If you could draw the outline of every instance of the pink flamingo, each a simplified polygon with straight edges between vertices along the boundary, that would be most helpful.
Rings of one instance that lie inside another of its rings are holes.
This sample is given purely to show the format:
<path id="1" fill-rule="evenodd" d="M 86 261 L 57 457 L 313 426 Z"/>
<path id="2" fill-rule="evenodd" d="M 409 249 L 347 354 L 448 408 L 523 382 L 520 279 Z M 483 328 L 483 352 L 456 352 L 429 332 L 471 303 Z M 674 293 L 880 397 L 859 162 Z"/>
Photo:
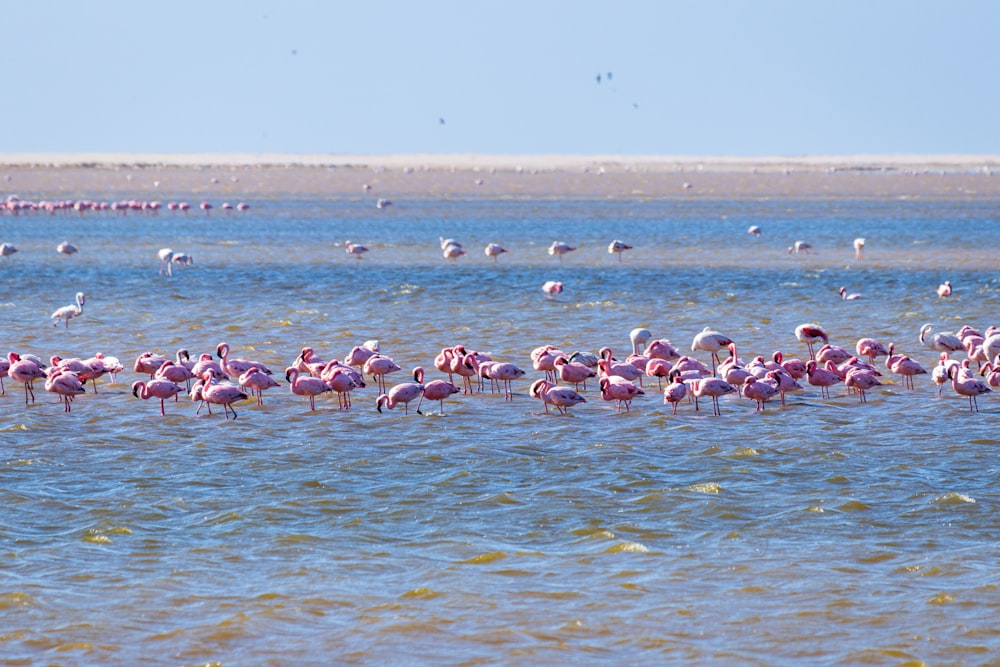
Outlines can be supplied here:
<path id="1" fill-rule="evenodd" d="M 311 411 L 315 411 L 315 397 L 331 389 L 326 382 L 319 378 L 308 376 L 300 376 L 300 370 L 293 366 L 287 368 L 285 376 L 291 392 L 296 395 L 309 397 Z"/>
<path id="2" fill-rule="evenodd" d="M 201 377 L 203 384 L 200 390 L 200 396 L 204 403 L 209 405 L 209 413 L 211 404 L 220 404 L 224 406 L 224 410 L 227 420 L 229 411 L 232 411 L 234 420 L 238 417 L 233 403 L 249 398 L 239 387 L 230 383 L 213 383 L 214 376 L 211 370 L 207 370 Z"/>
<path id="3" fill-rule="evenodd" d="M 266 374 L 272 374 L 272 371 L 265 365 L 260 362 L 237 358 L 229 358 L 230 348 L 229 343 L 221 342 L 216 349 L 217 355 L 221 362 L 221 366 L 224 373 L 232 379 L 237 380 L 241 375 L 254 368 Z"/>
<path id="4" fill-rule="evenodd" d="M 957 367 L 953 366 L 948 369 L 949 378 L 952 380 L 952 385 L 955 392 L 969 398 L 970 412 L 979 412 L 978 405 L 976 398 L 978 396 L 992 391 L 990 387 L 985 383 L 972 377 L 966 376 L 960 373 Z"/>
<path id="5" fill-rule="evenodd" d="M 8 359 L 9 364 L 8 373 L 9 377 L 15 381 L 23 383 L 25 387 L 25 406 L 29 403 L 28 398 L 30 393 L 31 402 L 35 402 L 35 397 L 33 391 L 33 382 L 39 379 L 43 379 L 47 377 L 45 372 L 39 363 L 27 358 L 23 358 L 15 352 L 8 352 Z"/>
<path id="6" fill-rule="evenodd" d="M 806 363 L 801 360 L 796 358 L 786 359 L 781 351 L 775 351 L 772 356 L 773 361 L 778 365 L 780 370 L 787 372 L 793 379 L 798 380 L 804 378 L 806 374 Z"/>
<path id="7" fill-rule="evenodd" d="M 546 281 L 542 286 L 542 291 L 551 296 L 555 294 L 560 294 L 563 290 L 563 284 L 558 281 Z"/>
<path id="8" fill-rule="evenodd" d="M 388 409 L 392 409 L 400 404 L 404 404 L 404 414 L 408 414 L 408 404 L 422 396 L 423 388 L 422 383 L 418 381 L 418 377 L 422 378 L 424 370 L 420 367 L 415 367 L 413 373 L 414 382 L 407 382 L 398 384 L 394 386 L 386 393 L 381 393 L 376 400 L 376 410 L 381 413 L 383 405 Z"/>
<path id="9" fill-rule="evenodd" d="M 876 359 L 879 357 L 888 355 L 888 350 L 881 342 L 869 337 L 859 339 L 856 343 L 856 351 L 858 357 L 867 357 L 870 363 L 874 364 Z"/>
<path id="10" fill-rule="evenodd" d="M 133 383 L 132 388 L 132 392 L 133 396 L 146 400 L 152 397 L 159 398 L 161 405 L 161 416 L 165 416 L 165 400 L 172 398 L 176 399 L 177 395 L 184 391 L 184 388 L 174 382 L 161 378 L 151 380 L 147 382 L 139 381 Z"/>
<path id="11" fill-rule="evenodd" d="M 183 365 L 179 364 L 174 361 L 166 360 L 155 372 L 153 376 L 154 378 L 166 380 L 173 383 L 179 384 L 183 383 L 189 388 L 191 383 L 190 381 L 196 377 L 192 370 Z"/>
<path id="12" fill-rule="evenodd" d="M 959 366 L 958 362 L 949 358 L 949 354 L 943 351 L 940 355 L 939 363 L 932 369 L 931 374 L 932 380 L 937 386 L 937 392 L 939 396 L 942 394 L 943 385 L 950 380 L 948 372 L 951 366 Z"/>
<path id="13" fill-rule="evenodd" d="M 555 369 L 561 381 L 574 385 L 576 390 L 579 391 L 581 383 L 585 390 L 587 379 L 596 377 L 597 373 L 589 367 L 581 363 L 575 362 L 570 362 L 566 356 L 558 356 L 554 362 Z"/>
<path id="14" fill-rule="evenodd" d="M 815 353 L 815 360 L 820 364 L 824 364 L 828 361 L 832 361 L 837 364 L 843 363 L 854 356 L 842 347 L 834 345 L 825 344 Z"/>
<path id="15" fill-rule="evenodd" d="M 921 327 L 918 337 L 919 341 L 926 347 L 941 352 L 945 352 L 952 353 L 966 350 L 964 345 L 959 337 L 953 333 L 949 332 L 940 332 L 932 334 L 932 325 L 928 323 Z"/>
<path id="16" fill-rule="evenodd" d="M 563 255 L 576 250 L 576 248 L 566 243 L 558 241 L 554 241 L 548 249 L 548 254 L 558 256 L 559 260 L 562 260 Z"/>
<path id="17" fill-rule="evenodd" d="M 263 406 L 262 394 L 264 390 L 274 387 L 279 387 L 280 385 L 272 376 L 265 373 L 257 368 L 251 368 L 243 373 L 238 380 L 240 386 L 250 389 L 251 395 L 256 397 L 258 406 Z"/>
<path id="18" fill-rule="evenodd" d="M 545 411 L 549 412 L 548 405 L 554 406 L 560 414 L 568 414 L 568 409 L 575 405 L 586 402 L 586 398 L 576 391 L 567 387 L 558 386 L 544 379 L 539 379 L 532 383 L 529 389 L 529 395 L 542 401 Z"/>
<path id="19" fill-rule="evenodd" d="M 200 207 L 206 214 L 206 216 L 209 215 L 210 211 L 213 207 L 211 203 L 206 201 L 202 201 L 204 202 L 201 202 Z"/>
<path id="20" fill-rule="evenodd" d="M 913 376 L 917 374 L 927 374 L 927 371 L 916 361 L 905 355 L 900 355 L 897 359 L 896 358 L 888 369 L 892 372 L 903 376 L 904 388 L 914 389 Z"/>
<path id="21" fill-rule="evenodd" d="M 615 376 L 620 377 L 628 381 L 633 382 L 637 381 L 643 376 L 644 371 L 629 363 L 616 363 L 611 348 L 604 347 L 599 350 L 599 354 L 601 358 L 598 364 L 599 372 L 602 377 Z"/>
<path id="22" fill-rule="evenodd" d="M 651 359 L 656 358 L 671 361 L 679 359 L 681 355 L 678 352 L 667 339 L 656 339 L 649 342 L 646 346 L 644 352 Z"/>
<path id="23" fill-rule="evenodd" d="M 630 382 L 626 380 L 614 380 L 610 377 L 605 376 L 600 379 L 600 386 L 602 399 L 609 402 L 613 401 L 617 401 L 617 412 L 621 413 L 623 406 L 626 412 L 630 411 L 630 405 L 632 400 L 637 396 L 645 394 L 644 390 Z"/>
<path id="24" fill-rule="evenodd" d="M 829 387 L 843 381 L 840 375 L 832 371 L 825 368 L 820 368 L 815 360 L 806 361 L 807 373 L 806 377 L 809 384 L 820 387 L 822 398 L 829 398 Z"/>
<path id="25" fill-rule="evenodd" d="M 828 344 L 829 340 L 828 336 L 822 328 L 812 324 L 802 324 L 795 328 L 795 335 L 798 340 L 806 345 L 809 352 L 810 359 L 816 359 L 813 345 L 821 341 L 825 344 Z"/>
<path id="26" fill-rule="evenodd" d="M 211 372 L 213 378 L 217 380 L 221 380 L 227 377 L 220 364 L 214 360 L 211 354 L 207 353 L 202 353 L 191 369 L 194 374 L 199 378 L 204 376 L 205 372 Z"/>
<path id="27" fill-rule="evenodd" d="M 732 339 L 707 326 L 703 331 L 696 335 L 693 340 L 691 346 L 691 351 L 696 351 L 701 350 L 710 352 L 712 361 L 712 375 L 715 375 L 717 366 L 721 362 L 717 352 L 723 348 L 728 346 L 733 343 Z"/>
<path id="28" fill-rule="evenodd" d="M 377 341 L 369 341 L 362 345 L 352 347 L 349 353 L 344 357 L 343 364 L 361 369 L 371 357 L 379 353 L 378 345 Z"/>
<path id="29" fill-rule="evenodd" d="M 134 372 L 148 375 L 152 379 L 161 366 L 169 360 L 167 358 L 152 352 L 144 352 L 138 356 L 134 364 Z"/>
<path id="30" fill-rule="evenodd" d="M 352 403 L 350 393 L 355 389 L 364 387 L 365 385 L 359 373 L 352 368 L 348 367 L 338 366 L 336 361 L 331 363 L 321 376 L 331 390 L 337 393 L 339 407 L 344 410 L 350 409 Z"/>
<path id="31" fill-rule="evenodd" d="M 1000 387 L 1000 356 L 992 362 L 988 362 L 981 370 L 981 375 L 986 378 L 985 381 L 989 387 Z"/>
<path id="32" fill-rule="evenodd" d="M 758 379 L 751 375 L 742 386 L 742 395 L 746 398 L 751 399 L 756 401 L 756 411 L 764 412 L 765 408 L 765 402 L 769 400 L 775 395 L 779 393 L 777 385 Z"/>
<path id="33" fill-rule="evenodd" d="M 346 253 L 353 254 L 359 261 L 364 253 L 368 252 L 368 248 L 364 245 L 352 243 L 351 241 L 345 241 L 344 245 Z"/>
<path id="34" fill-rule="evenodd" d="M 866 241 L 866 239 L 862 237 L 854 238 L 853 245 L 855 252 L 855 256 L 858 261 L 863 260 L 863 251 Z"/>
<path id="35" fill-rule="evenodd" d="M 718 401 L 719 397 L 736 391 L 735 387 L 722 379 L 711 377 L 705 377 L 694 383 L 693 388 L 693 394 L 695 398 L 695 407 L 698 411 L 698 403 L 697 398 L 705 396 L 709 396 L 713 404 L 713 414 L 717 416 L 721 415 Z"/>
<path id="36" fill-rule="evenodd" d="M 157 256 L 160 262 L 160 267 L 157 275 L 165 275 L 168 277 L 172 276 L 172 267 L 173 251 L 169 248 L 162 248 L 158 250 Z"/>
<path id="37" fill-rule="evenodd" d="M 881 386 L 882 384 L 873 372 L 858 368 L 851 368 L 845 375 L 844 381 L 845 385 L 858 391 L 860 398 L 860 402 L 865 403 L 867 402 L 866 392 L 876 386 Z"/>
<path id="38" fill-rule="evenodd" d="M 839 289 L 839 293 L 841 294 L 842 300 L 857 300 L 862 298 L 862 295 L 859 293 L 848 293 L 846 287 L 842 286 Z"/>
<path id="39" fill-rule="evenodd" d="M 53 321 L 53 326 L 57 326 L 60 319 L 64 321 L 66 328 L 68 328 L 69 322 L 72 318 L 82 315 L 86 298 L 84 292 L 77 292 L 75 296 L 75 304 L 73 304 L 59 308 L 52 313 L 51 318 Z"/>
<path id="40" fill-rule="evenodd" d="M 953 292 L 951 282 L 947 280 L 945 282 L 939 285 L 936 291 L 938 297 L 940 298 L 947 297 L 951 296 Z"/>
<path id="41" fill-rule="evenodd" d="M 677 404 L 687 396 L 688 392 L 688 388 L 685 380 L 678 371 L 673 371 L 669 377 L 671 382 L 664 390 L 664 404 L 668 403 L 672 404 L 672 414 L 676 414 L 677 408 Z"/>
<path id="42" fill-rule="evenodd" d="M 498 244 L 494 243 L 489 243 L 484 249 L 485 255 L 493 258 L 495 263 L 497 263 L 497 259 L 499 255 L 508 252 L 504 247 Z"/>
<path id="43" fill-rule="evenodd" d="M 450 381 L 440 380 L 434 380 L 424 384 L 423 383 L 424 379 L 423 370 L 421 367 L 419 377 L 415 378 L 418 384 L 423 384 L 422 395 L 418 401 L 417 410 L 417 414 L 422 414 L 420 410 L 422 402 L 425 398 L 430 401 L 439 401 L 439 406 L 440 414 L 444 416 L 443 405 L 443 401 L 453 395 L 462 391 Z"/>
<path id="44" fill-rule="evenodd" d="M 389 357 L 374 354 L 363 365 L 363 373 L 370 375 L 375 379 L 377 389 L 380 394 L 386 394 L 385 375 L 401 370 L 401 367 Z"/>
<path id="45" fill-rule="evenodd" d="M 450 369 L 450 373 L 460 376 L 463 380 L 463 393 L 473 394 L 472 378 L 477 375 L 474 361 L 478 358 L 476 352 L 469 352 L 460 357 L 456 354 L 451 360 Z"/>
<path id="46" fill-rule="evenodd" d="M 645 374 L 650 377 L 656 377 L 658 381 L 658 390 L 663 390 L 662 382 L 663 378 L 668 378 L 673 368 L 672 363 L 664 358 L 648 358 L 645 369 Z"/>
<path id="47" fill-rule="evenodd" d="M 611 255 L 617 253 L 619 261 L 622 262 L 622 256 L 625 251 L 633 249 L 633 246 L 625 243 L 619 240 L 613 240 L 608 247 L 608 251 Z"/>
<path id="48" fill-rule="evenodd" d="M 71 412 L 70 404 L 72 397 L 86 392 L 82 383 L 74 373 L 63 369 L 57 369 L 46 380 L 44 384 L 44 390 L 61 395 L 64 406 L 64 412 Z"/>
<path id="49" fill-rule="evenodd" d="M 514 364 L 506 362 L 500 363 L 493 363 L 489 370 L 489 378 L 503 384 L 505 400 L 509 401 L 513 401 L 512 381 L 523 376 L 525 372 Z"/>
<path id="50" fill-rule="evenodd" d="M 555 361 L 559 358 L 565 356 L 565 352 L 550 344 L 547 344 L 542 346 L 534 348 L 529 355 L 534 370 L 544 372 L 546 380 L 555 383 L 557 380 L 557 370 L 555 366 Z"/>

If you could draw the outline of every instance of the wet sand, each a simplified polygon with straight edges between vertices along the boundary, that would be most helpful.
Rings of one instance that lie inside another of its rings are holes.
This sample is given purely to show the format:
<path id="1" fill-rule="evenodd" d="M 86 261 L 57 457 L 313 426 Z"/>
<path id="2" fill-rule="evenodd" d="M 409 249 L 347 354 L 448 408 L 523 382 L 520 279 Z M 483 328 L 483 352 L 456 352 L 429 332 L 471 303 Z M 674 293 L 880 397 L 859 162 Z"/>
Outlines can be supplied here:
<path id="1" fill-rule="evenodd" d="M 0 177 L 4 192 L 27 198 L 165 198 L 182 194 L 211 200 L 265 198 L 278 195 L 408 198 L 437 197 L 474 198 L 519 198 L 544 197 L 589 198 L 799 199 L 878 198 L 976 200 L 1000 198 L 1000 156 L 897 156 L 724 158 L 623 156 L 390 155 L 52 154 L 0 154 Z"/>

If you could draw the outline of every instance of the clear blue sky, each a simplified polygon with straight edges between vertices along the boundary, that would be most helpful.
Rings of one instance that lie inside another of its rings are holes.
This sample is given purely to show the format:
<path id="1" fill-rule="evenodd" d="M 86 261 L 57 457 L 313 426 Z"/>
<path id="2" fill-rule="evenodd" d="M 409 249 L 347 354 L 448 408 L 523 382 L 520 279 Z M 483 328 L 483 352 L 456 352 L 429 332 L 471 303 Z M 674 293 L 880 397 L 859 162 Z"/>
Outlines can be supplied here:
<path id="1" fill-rule="evenodd" d="M 214 0 L 149 2 L 145 0 L 0 0 L 4 27 L 0 48 L 5 69 L 0 152 L 484 153 L 690 155 L 1000 154 L 1000 107 L 996 47 L 1000 31 L 1000 2 L 989 0 L 690 0 L 544 1 Z"/>

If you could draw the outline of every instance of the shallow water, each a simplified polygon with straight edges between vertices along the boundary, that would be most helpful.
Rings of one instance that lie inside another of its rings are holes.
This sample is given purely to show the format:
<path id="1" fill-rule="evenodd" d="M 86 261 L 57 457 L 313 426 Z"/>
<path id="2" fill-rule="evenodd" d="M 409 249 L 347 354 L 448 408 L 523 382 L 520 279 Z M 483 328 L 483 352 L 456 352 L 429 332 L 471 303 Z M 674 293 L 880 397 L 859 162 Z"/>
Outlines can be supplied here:
<path id="1" fill-rule="evenodd" d="M 624 357 L 631 328 L 642 325 L 686 351 L 695 333 L 710 325 L 737 340 L 741 357 L 807 354 L 792 333 L 798 323 L 819 322 L 844 347 L 872 335 L 932 368 L 938 356 L 916 339 L 925 321 L 942 330 L 999 324 L 997 202 L 904 201 L 416 200 L 380 210 L 361 199 L 263 199 L 245 214 L 0 216 L 0 237 L 21 250 L 0 262 L 0 320 L 6 348 L 44 356 L 118 355 L 127 371 L 75 400 L 69 414 L 44 390 L 30 407 L 8 379 L 0 405 L 0 441 L 4 445 L 0 649 L 6 664 L 95 663 L 223 664 L 678 662 L 725 664 L 986 664 L 1000 651 L 997 395 L 982 396 L 978 415 L 948 389 L 941 397 L 925 375 L 911 392 L 890 375 L 865 405 L 838 386 L 826 401 L 811 386 L 757 415 L 748 401 L 725 396 L 719 417 L 685 404 L 672 416 L 653 385 L 620 415 L 591 388 L 568 416 L 548 414 L 529 396 L 531 348 L 550 342 L 570 351 L 609 346 Z M 460 396 L 422 414 L 374 411 L 374 387 L 358 391 L 351 411 L 338 411 L 335 397 L 321 396 L 315 412 L 283 386 L 265 393 L 263 407 L 241 403 L 237 421 L 200 413 L 186 397 L 159 416 L 157 403 L 131 397 L 132 363 L 141 351 L 211 353 L 220 341 L 280 372 L 306 344 L 327 360 L 372 337 L 405 368 L 427 367 L 442 346 L 461 343 L 527 369 L 509 404 L 498 395 Z M 66 326 L 50 327 L 48 315 L 80 289 L 88 294 L 84 315 Z M 195 266 L 158 278 L 156 249 L 167 246 L 192 254 Z M 441 257 L 439 236 L 463 241 L 470 254 L 453 262 Z M 557 238 L 579 246 L 561 262 L 544 251 Z M 620 262 L 605 250 L 613 237 L 636 245 Z M 481 251 L 492 240 L 510 249 L 495 265 Z M 539 290 L 544 280 L 562 280 L 566 292 L 551 299 Z M 53 247 L 65 238 L 82 247 L 77 256 L 59 257 Z M 348 238 L 371 250 L 357 261 L 339 246 Z M 813 244 L 815 253 L 791 256 L 785 249 L 799 238 Z M 951 299 L 937 299 L 934 289 L 947 278 L 957 287 Z M 855 261 L 851 240 L 866 236 L 865 260 Z M 840 301 L 841 284 L 864 298 Z M 745 233 L 751 223 L 764 228 L 760 240 Z"/>

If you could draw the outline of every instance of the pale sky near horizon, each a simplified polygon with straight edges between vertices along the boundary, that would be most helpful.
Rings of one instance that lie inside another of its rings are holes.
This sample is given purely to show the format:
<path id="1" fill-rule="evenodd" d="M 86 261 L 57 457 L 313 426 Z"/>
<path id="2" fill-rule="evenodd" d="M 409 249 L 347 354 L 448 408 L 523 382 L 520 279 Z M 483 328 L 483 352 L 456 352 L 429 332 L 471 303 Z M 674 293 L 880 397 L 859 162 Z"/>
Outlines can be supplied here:
<path id="1" fill-rule="evenodd" d="M 1000 31 L 1000 2 L 985 0 L 852 0 L 582 1 L 508 0 L 503 2 L 374 0 L 340 1 L 183 0 L 157 3 L 129 0 L 1 2 L 5 28 L 0 50 L 6 63 L 0 153 L 147 152 L 395 154 L 400 153 L 721 155 L 1000 154 L 1000 93 L 993 50 Z"/>

